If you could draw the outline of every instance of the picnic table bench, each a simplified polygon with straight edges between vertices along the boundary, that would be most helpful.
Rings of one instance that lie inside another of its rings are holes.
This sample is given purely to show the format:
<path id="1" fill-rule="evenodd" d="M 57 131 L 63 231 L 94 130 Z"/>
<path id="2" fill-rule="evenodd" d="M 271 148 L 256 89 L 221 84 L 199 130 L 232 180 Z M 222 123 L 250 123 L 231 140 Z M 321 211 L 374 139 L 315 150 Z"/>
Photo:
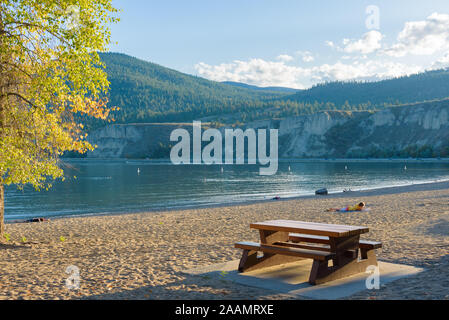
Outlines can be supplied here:
<path id="1" fill-rule="evenodd" d="M 236 243 L 235 248 L 244 249 L 239 265 L 239 272 L 246 272 L 305 259 L 313 259 L 312 267 L 309 278 L 309 283 L 318 284 L 338 279 L 366 271 L 367 267 L 371 265 L 377 266 L 375 250 L 383 246 L 380 242 L 361 240 L 360 235 L 369 232 L 368 227 L 307 222 L 287 220 L 272 220 L 250 224 L 250 228 L 259 230 L 260 238 L 260 243 L 245 241 Z M 262 257 L 257 253 L 263 253 Z"/>

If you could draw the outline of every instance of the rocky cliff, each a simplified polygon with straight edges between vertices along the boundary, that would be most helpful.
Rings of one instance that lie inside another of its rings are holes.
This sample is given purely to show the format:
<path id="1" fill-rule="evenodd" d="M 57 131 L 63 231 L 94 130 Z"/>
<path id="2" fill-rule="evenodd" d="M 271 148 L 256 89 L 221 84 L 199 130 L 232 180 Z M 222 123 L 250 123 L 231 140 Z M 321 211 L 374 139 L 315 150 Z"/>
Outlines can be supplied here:
<path id="1" fill-rule="evenodd" d="M 417 104 L 391 107 L 375 112 L 355 112 L 331 111 L 279 120 L 270 120 L 248 123 L 245 128 L 274 128 L 279 129 L 279 157 L 394 157 L 399 156 L 428 157 L 449 156 L 449 100 L 443 100 Z M 96 150 L 88 154 L 89 157 L 117 158 L 121 157 L 140 158 L 154 158 L 168 156 L 171 144 L 169 140 L 170 133 L 173 129 L 182 127 L 190 131 L 192 126 L 191 124 L 142 124 L 110 125 L 94 132 L 90 136 L 90 141 L 98 145 Z"/>
<path id="2" fill-rule="evenodd" d="M 161 158 L 168 154 L 171 146 L 170 139 L 170 133 L 177 128 L 184 128 L 191 132 L 192 124 L 175 123 L 175 124 L 168 123 L 166 124 L 116 124 L 106 126 L 91 133 L 88 137 L 89 141 L 97 146 L 94 151 L 88 153 L 87 156 L 93 158 Z"/>

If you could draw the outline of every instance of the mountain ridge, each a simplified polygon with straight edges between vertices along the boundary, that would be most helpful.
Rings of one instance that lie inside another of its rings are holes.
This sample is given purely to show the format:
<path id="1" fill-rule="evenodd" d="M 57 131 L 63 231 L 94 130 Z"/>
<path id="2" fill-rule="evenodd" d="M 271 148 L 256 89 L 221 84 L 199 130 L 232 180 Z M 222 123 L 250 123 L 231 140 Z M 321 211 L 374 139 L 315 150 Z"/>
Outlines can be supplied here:
<path id="1" fill-rule="evenodd" d="M 313 102 L 317 101 L 326 102 L 332 102 L 337 105 L 344 105 L 346 101 L 350 104 L 358 105 L 370 102 L 373 105 L 395 105 L 439 99 L 444 99 L 449 97 L 449 68 L 444 69 L 432 70 L 421 73 L 389 79 L 377 81 L 355 82 L 357 81 L 340 81 L 318 84 L 309 89 L 300 91 L 283 99 L 305 102 Z"/>
<path id="2" fill-rule="evenodd" d="M 367 83 L 353 82 L 336 82 L 321 84 L 306 90 L 297 91 L 293 94 L 286 92 L 274 91 L 239 83 L 222 83 L 187 74 L 120 53 L 101 53 L 100 56 L 106 66 L 106 71 L 111 84 L 108 96 L 110 101 L 109 105 L 119 107 L 121 110 L 111 113 L 117 123 L 176 122 L 189 122 L 196 120 L 219 122 L 225 124 L 238 124 L 259 120 L 287 118 L 330 110 L 346 110 L 357 111 L 379 110 L 391 105 L 418 102 L 449 97 L 449 71 L 445 69 L 420 74 L 413 76 Z M 84 119 L 91 131 L 107 124 L 106 122 Z"/>

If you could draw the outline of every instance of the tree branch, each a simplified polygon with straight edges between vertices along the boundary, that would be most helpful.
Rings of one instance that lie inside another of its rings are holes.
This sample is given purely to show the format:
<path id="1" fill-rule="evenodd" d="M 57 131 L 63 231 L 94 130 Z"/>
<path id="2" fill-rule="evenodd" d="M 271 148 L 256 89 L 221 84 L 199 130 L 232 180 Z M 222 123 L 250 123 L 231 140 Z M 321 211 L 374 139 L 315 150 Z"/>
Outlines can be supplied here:
<path id="1" fill-rule="evenodd" d="M 34 104 L 30 101 L 24 97 L 20 94 L 15 92 L 8 92 L 7 91 L 6 96 L 15 96 L 19 98 L 27 103 L 34 108 L 38 109 L 38 106 Z"/>
<path id="2" fill-rule="evenodd" d="M 13 67 L 21 72 L 30 78 L 32 78 L 32 76 L 27 72 L 15 64 L 5 61 L 4 61 L 0 63 L 5 64 Z"/>
<path id="3" fill-rule="evenodd" d="M 11 22 L 17 26 L 15 27 L 24 26 L 29 27 L 33 27 L 41 30 L 45 32 L 47 32 L 56 38 L 63 43 L 67 44 L 67 45 L 71 46 L 71 44 L 63 37 L 55 33 L 40 25 L 37 25 L 32 23 L 24 22 L 13 21 Z"/>

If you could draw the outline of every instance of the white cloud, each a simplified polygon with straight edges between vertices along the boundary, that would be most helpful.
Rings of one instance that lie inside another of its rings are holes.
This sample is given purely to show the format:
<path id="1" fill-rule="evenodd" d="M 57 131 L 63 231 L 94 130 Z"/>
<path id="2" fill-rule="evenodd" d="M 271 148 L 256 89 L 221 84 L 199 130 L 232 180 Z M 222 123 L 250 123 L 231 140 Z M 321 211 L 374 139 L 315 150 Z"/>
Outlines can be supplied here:
<path id="1" fill-rule="evenodd" d="M 233 81 L 246 83 L 261 86 L 283 86 L 295 88 L 304 88 L 299 82 L 297 76 L 303 74 L 304 70 L 299 67 L 286 65 L 284 61 L 266 61 L 262 59 L 251 59 L 248 61 L 244 61 L 236 60 L 230 63 L 224 63 L 214 66 L 201 62 L 195 65 L 195 68 L 199 75 L 212 80 L 219 81 Z"/>
<path id="2" fill-rule="evenodd" d="M 276 58 L 276 59 L 280 61 L 287 62 L 294 60 L 295 59 L 291 56 L 286 54 L 282 54 L 280 55 Z"/>
<path id="3" fill-rule="evenodd" d="M 282 86 L 301 89 L 309 87 L 314 84 L 329 81 L 367 80 L 372 81 L 413 74 L 431 69 L 436 69 L 449 67 L 449 14 L 434 13 L 424 20 L 407 22 L 392 45 L 387 46 L 384 41 L 384 35 L 378 31 L 372 30 L 362 35 L 361 39 L 342 39 L 341 46 L 332 41 L 326 41 L 325 44 L 340 55 L 332 57 L 332 63 L 316 65 L 311 64 L 315 59 L 315 54 L 308 51 L 297 51 L 293 56 L 282 54 L 272 61 L 261 59 L 252 59 L 245 61 L 238 60 L 217 65 L 210 65 L 203 62 L 198 63 L 195 67 L 198 74 L 209 79 L 219 81 L 236 81 L 261 86 Z M 433 55 L 426 59 L 411 56 L 398 61 L 395 57 L 402 57 L 406 55 Z M 310 64 L 299 66 L 291 62 L 298 58 Z"/>
<path id="4" fill-rule="evenodd" d="M 449 52 L 447 53 L 441 57 L 436 61 L 432 63 L 431 69 L 437 69 L 448 68 L 449 66 Z"/>
<path id="5" fill-rule="evenodd" d="M 224 63 L 214 66 L 201 62 L 195 65 L 195 68 L 199 75 L 212 80 L 219 81 L 232 81 L 241 82 L 261 86 L 283 86 L 296 88 L 298 84 L 298 79 L 295 77 L 302 72 L 301 68 L 293 66 L 286 65 L 285 62 L 273 61 L 266 61 L 262 59 L 251 59 L 248 61 L 235 60 L 230 63 Z"/>
<path id="6" fill-rule="evenodd" d="M 434 13 L 422 21 L 417 21 L 407 22 L 397 38 L 397 43 L 384 50 L 384 53 L 390 56 L 397 57 L 402 57 L 408 54 L 417 55 L 431 55 L 436 53 L 441 50 L 445 50 L 449 48 L 449 14 L 444 14 Z"/>
<path id="7" fill-rule="evenodd" d="M 371 60 L 365 61 L 354 60 L 347 63 L 338 62 L 333 64 L 326 64 L 305 68 L 285 64 L 284 62 L 272 61 L 268 61 L 261 59 L 252 59 L 248 61 L 235 60 L 231 63 L 225 63 L 214 66 L 201 62 L 194 66 L 199 75 L 215 81 L 233 81 L 246 83 L 261 86 L 282 86 L 301 89 L 309 87 L 314 84 L 326 81 L 369 80 L 377 80 L 412 74 L 423 71 L 423 67 L 387 61 L 375 61 Z"/>
<path id="8" fill-rule="evenodd" d="M 314 61 L 314 57 L 312 56 L 303 56 L 302 60 L 305 62 L 312 62 Z"/>
<path id="9" fill-rule="evenodd" d="M 381 42 L 384 36 L 378 31 L 373 30 L 364 34 L 361 39 L 357 40 L 349 39 L 343 39 L 344 48 L 342 50 L 347 53 L 357 53 L 368 54 L 373 52 L 381 48 L 382 46 Z"/>
<path id="10" fill-rule="evenodd" d="M 297 51 L 296 54 L 300 56 L 301 56 L 302 61 L 305 62 L 310 63 L 308 62 L 313 62 L 315 59 L 313 55 L 310 51 Z"/>
<path id="11" fill-rule="evenodd" d="M 351 63 L 344 63 L 338 62 L 334 64 L 325 64 L 311 69 L 312 73 L 317 80 L 324 81 L 332 81 L 339 80 L 337 81 L 360 80 L 378 80 L 395 77 L 407 75 L 423 71 L 422 67 L 387 61 L 377 61 L 371 60 L 362 62 L 357 60 Z"/>
<path id="12" fill-rule="evenodd" d="M 325 41 L 326 46 L 333 48 L 335 47 L 335 44 L 331 41 Z"/>

